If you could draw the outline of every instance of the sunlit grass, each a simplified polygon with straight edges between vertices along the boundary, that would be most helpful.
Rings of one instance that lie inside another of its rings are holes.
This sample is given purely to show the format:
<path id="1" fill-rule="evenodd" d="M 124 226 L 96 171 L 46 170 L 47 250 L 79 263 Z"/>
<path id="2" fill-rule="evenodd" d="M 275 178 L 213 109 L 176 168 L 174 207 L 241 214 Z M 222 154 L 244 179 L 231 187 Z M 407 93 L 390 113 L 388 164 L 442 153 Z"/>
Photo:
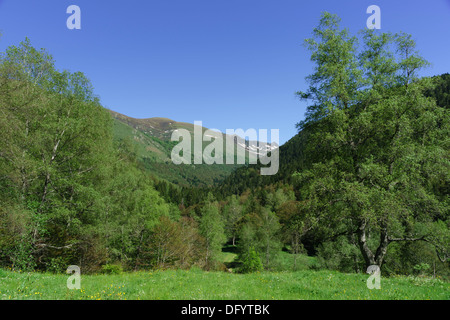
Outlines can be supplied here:
<path id="1" fill-rule="evenodd" d="M 69 275 L 58 275 L 45 273 L 24 273 L 2 270 L 0 274 L 0 299 L 28 299 L 37 300 L 41 299 L 120 300 L 155 300 L 159 299 L 166 300 L 180 299 L 185 300 L 225 299 L 234 300 L 258 300 L 335 299 L 342 300 L 353 299 L 379 299 L 424 300 L 429 299 L 450 300 L 450 284 L 437 279 L 406 277 L 381 278 L 381 290 L 369 290 L 366 285 L 368 275 L 358 274 L 347 274 L 330 271 L 269 272 L 249 274 L 234 274 L 222 272 L 206 272 L 199 270 L 182 271 L 177 270 L 125 273 L 117 275 L 81 275 L 81 290 L 69 290 L 66 285 Z"/>

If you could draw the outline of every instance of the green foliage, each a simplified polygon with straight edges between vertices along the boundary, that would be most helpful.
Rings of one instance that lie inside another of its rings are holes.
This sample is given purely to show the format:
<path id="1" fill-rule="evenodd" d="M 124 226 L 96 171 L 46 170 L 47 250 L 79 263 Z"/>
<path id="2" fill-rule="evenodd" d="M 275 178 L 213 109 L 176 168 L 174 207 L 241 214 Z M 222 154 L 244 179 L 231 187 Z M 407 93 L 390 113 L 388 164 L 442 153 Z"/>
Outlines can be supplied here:
<path id="1" fill-rule="evenodd" d="M 446 73 L 439 76 L 432 77 L 434 83 L 434 87 L 429 89 L 425 93 L 426 95 L 435 99 L 438 106 L 449 109 L 450 105 L 450 73 Z"/>
<path id="2" fill-rule="evenodd" d="M 113 264 L 106 264 L 101 267 L 101 272 L 105 274 L 119 274 L 123 273 L 123 269 L 121 265 Z"/>
<path id="3" fill-rule="evenodd" d="M 139 258 L 139 266 L 148 266 L 160 269 L 178 268 L 183 269 L 188 269 L 194 266 L 203 267 L 205 258 L 205 240 L 200 235 L 196 222 L 192 218 L 183 217 L 178 221 L 173 221 L 167 217 L 161 217 L 159 222 L 152 230 Z"/>
<path id="4" fill-rule="evenodd" d="M 171 153 L 174 146 L 179 143 L 170 140 L 170 135 L 168 138 L 165 132 L 177 128 L 172 126 L 164 127 L 163 134 L 157 134 L 160 132 L 154 128 L 159 123 L 145 123 L 145 120 L 135 119 L 113 113 L 115 118 L 113 128 L 114 140 L 119 142 L 126 141 L 135 149 L 136 158 L 143 167 L 161 180 L 165 180 L 178 186 L 187 187 L 207 187 L 215 185 L 223 180 L 240 165 L 229 165 L 225 164 L 219 165 L 196 164 L 188 165 L 176 165 L 171 162 Z"/>
<path id="5" fill-rule="evenodd" d="M 417 72 L 429 64 L 415 52 L 415 43 L 408 34 L 380 34 L 372 30 L 366 30 L 363 34 L 363 46 L 358 54 L 356 39 L 340 28 L 336 17 L 325 13 L 318 28 L 314 29 L 313 38 L 306 40 L 312 59 L 316 64 L 315 72 L 307 78 L 310 84 L 308 91 L 299 94 L 301 98 L 310 101 L 306 118 L 298 127 L 308 132 L 308 142 L 305 146 L 307 157 L 307 167 L 297 175 L 301 188 L 300 192 L 308 210 L 314 212 L 320 220 L 339 226 L 346 225 L 348 234 L 356 233 L 356 240 L 367 267 L 373 264 L 382 265 L 390 242 L 418 239 L 434 242 L 439 249 L 444 244 L 433 238 L 431 231 L 439 219 L 448 220 L 448 203 L 436 189 L 436 185 L 448 184 L 449 163 L 448 158 L 449 114 L 432 99 L 426 97 L 425 92 L 433 86 L 429 79 L 417 79 Z M 379 243 L 371 247 L 368 241 L 369 233 L 379 234 Z"/>
<path id="6" fill-rule="evenodd" d="M 342 235 L 335 241 L 331 242 L 331 241 L 322 243 L 318 248 L 317 257 L 318 267 L 326 269 L 336 270 L 344 272 L 351 272 L 362 273 L 366 272 L 363 258 L 357 246 Z"/>
<path id="7" fill-rule="evenodd" d="M 240 194 L 247 212 L 255 212 L 258 205 L 269 206 L 280 219 L 282 240 L 292 253 L 304 248 L 311 254 L 319 254 L 321 266 L 339 270 L 361 271 L 369 264 L 380 264 L 384 273 L 395 274 L 412 274 L 414 265 L 426 260 L 441 275 L 448 275 L 449 221 L 448 211 L 449 161 L 449 135 L 448 92 L 450 77 L 446 74 L 430 79 L 417 77 L 419 71 L 429 64 L 417 52 L 411 36 L 401 33 L 393 34 L 370 30 L 363 31 L 358 39 L 340 27 L 337 16 L 325 13 L 313 34 L 305 43 L 316 66 L 313 73 L 307 79 L 310 87 L 304 92 L 299 92 L 299 97 L 309 102 L 306 119 L 298 124 L 299 133 L 280 148 L 280 169 L 277 175 L 268 177 L 258 175 L 260 164 L 238 169 L 227 178 L 216 193 L 217 195 Z M 268 186 L 287 182 L 295 187 L 295 201 L 290 200 L 279 206 L 273 205 L 273 194 L 267 195 Z M 242 222 L 239 242 L 242 247 L 254 230 Z"/>
<path id="8" fill-rule="evenodd" d="M 340 27 L 338 16 L 325 13 L 310 39 L 305 42 L 315 66 L 314 72 L 307 77 L 309 88 L 297 95 L 310 103 L 304 120 L 298 124 L 299 133 L 280 148 L 280 171 L 275 177 L 259 175 L 260 164 L 244 166 L 231 173 L 237 166 L 174 166 L 169 158 L 173 144 L 165 135 L 172 128 L 159 118 L 159 134 L 150 134 L 148 121 L 114 116 L 101 106 L 88 79 L 81 73 L 56 70 L 52 57 L 44 50 L 36 50 L 27 39 L 19 45 L 8 48 L 0 57 L 0 215 L 0 266 L 23 271 L 41 270 L 62 273 L 69 264 L 80 265 L 84 274 L 99 272 L 114 273 L 116 263 L 127 270 L 204 268 L 210 270 L 224 270 L 222 247 L 228 239 L 231 247 L 239 253 L 236 260 L 225 262 L 241 264 L 241 271 L 328 269 L 363 273 L 368 264 L 380 264 L 385 275 L 418 273 L 448 276 L 449 221 L 449 76 L 418 79 L 417 73 L 428 64 L 415 50 L 415 44 L 409 35 L 365 30 L 359 39 Z M 218 188 L 211 187 L 224 179 Z"/>
<path id="9" fill-rule="evenodd" d="M 422 275 L 426 273 L 430 268 L 430 265 L 426 263 L 420 263 L 422 264 L 418 264 L 414 266 L 414 270 L 418 272 L 418 273 Z"/>
<path id="10" fill-rule="evenodd" d="M 2 133 L 0 141 L 0 264 L 19 270 L 31 270 L 36 269 L 61 272 L 70 264 L 78 264 L 85 273 L 96 271 L 108 261 L 118 261 L 131 268 L 135 268 L 140 254 L 140 249 L 162 216 L 179 219 L 179 209 L 165 202 L 154 188 L 152 177 L 140 167 L 133 145 L 124 141 L 117 142 L 113 140 L 113 123 L 110 113 L 101 106 L 88 79 L 80 72 L 57 71 L 51 56 L 44 50 L 35 50 L 27 39 L 18 46 L 9 47 L 0 59 L 0 126 Z"/>
<path id="11" fill-rule="evenodd" d="M 108 167 L 111 149 L 110 118 L 108 114 L 99 104 L 86 77 L 81 73 L 58 72 L 55 68 L 51 56 L 43 50 L 39 51 L 33 48 L 28 39 L 19 46 L 9 47 L 2 56 L 0 67 L 0 108 L 3 115 L 0 126 L 5 133 L 0 142 L 2 152 L 0 173 L 2 190 L 11 195 L 10 200 L 15 202 L 15 208 L 27 208 L 24 214 L 28 216 L 28 223 L 16 245 L 17 250 L 8 257 L 24 268 L 46 268 L 39 261 L 51 261 L 52 257 L 66 254 L 71 255 L 70 250 L 59 252 L 59 247 L 71 247 L 80 240 L 87 227 L 95 223 L 96 216 L 92 213 L 99 209 L 99 190 L 106 177 L 101 168 Z"/>
<path id="12" fill-rule="evenodd" d="M 201 235 L 205 238 L 206 244 L 206 261 L 205 263 L 207 267 L 212 266 L 217 259 L 221 251 L 222 247 L 226 241 L 226 237 L 224 231 L 224 223 L 219 211 L 218 203 L 212 200 L 212 194 L 209 193 L 207 201 L 201 211 L 201 217 L 199 225 L 199 230 Z"/>
<path id="13" fill-rule="evenodd" d="M 253 247 L 250 247 L 248 251 L 243 255 L 242 260 L 242 264 L 240 268 L 239 267 L 239 272 L 244 273 L 259 272 L 263 270 L 263 266 L 260 258 Z"/>
<path id="14" fill-rule="evenodd" d="M 46 271 L 57 274 L 65 273 L 65 272 L 70 264 L 67 262 L 67 258 L 63 257 L 59 256 L 61 257 L 50 258 L 49 260 L 51 260 L 47 263 L 46 270 Z"/>
<path id="15" fill-rule="evenodd" d="M 224 224 L 225 232 L 226 236 L 230 239 L 232 239 L 232 244 L 235 245 L 235 240 L 238 235 L 239 226 L 239 222 L 240 222 L 243 216 L 243 211 L 242 207 L 239 202 L 238 196 L 233 195 L 230 199 L 228 203 L 223 207 L 223 216 L 225 220 L 225 226 Z"/>
<path id="16" fill-rule="evenodd" d="M 281 249 L 281 243 L 279 237 L 280 224 L 277 217 L 273 212 L 266 208 L 260 206 L 257 211 L 247 215 L 247 222 L 241 227 L 239 241 L 238 240 L 239 258 L 240 261 L 244 261 L 248 257 L 250 250 L 255 250 L 260 257 L 265 268 L 270 269 Z"/>

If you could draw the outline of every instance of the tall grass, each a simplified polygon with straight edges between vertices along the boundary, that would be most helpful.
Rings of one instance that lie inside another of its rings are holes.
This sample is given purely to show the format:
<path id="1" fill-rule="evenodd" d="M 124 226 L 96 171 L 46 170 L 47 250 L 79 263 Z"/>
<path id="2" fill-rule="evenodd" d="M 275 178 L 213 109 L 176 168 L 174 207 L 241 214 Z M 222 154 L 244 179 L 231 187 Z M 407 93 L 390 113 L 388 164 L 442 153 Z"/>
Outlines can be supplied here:
<path id="1" fill-rule="evenodd" d="M 116 300 L 148 300 L 172 300 L 176 299 L 189 300 L 219 300 L 223 299 L 236 300 L 258 300 L 337 299 L 342 300 L 353 299 L 378 299 L 389 300 L 393 299 L 424 300 L 429 299 L 450 300 L 450 284 L 438 279 L 406 277 L 381 278 L 381 290 L 369 290 L 366 285 L 368 275 L 360 274 L 347 274 L 331 271 L 319 271 L 305 270 L 293 272 L 268 272 L 248 274 L 235 274 L 223 272 L 209 272 L 193 269 L 188 271 L 177 270 L 125 273 L 114 275 L 81 275 L 81 290 L 69 290 L 66 285 L 69 275 L 60 275 L 44 273 L 20 273 L 7 270 L 0 270 L 0 299 L 49 299 Z"/>

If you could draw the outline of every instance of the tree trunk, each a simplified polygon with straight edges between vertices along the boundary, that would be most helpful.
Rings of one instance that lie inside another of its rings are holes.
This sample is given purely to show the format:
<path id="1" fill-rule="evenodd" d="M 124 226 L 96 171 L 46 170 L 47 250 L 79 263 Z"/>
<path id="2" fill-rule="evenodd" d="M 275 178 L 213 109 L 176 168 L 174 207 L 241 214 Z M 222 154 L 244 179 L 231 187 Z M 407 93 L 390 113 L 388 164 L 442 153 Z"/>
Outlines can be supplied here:
<path id="1" fill-rule="evenodd" d="M 358 244 L 366 265 L 367 268 L 371 265 L 375 265 L 376 264 L 374 255 L 370 249 L 367 244 L 367 238 L 366 234 L 367 230 L 367 222 L 365 219 L 361 219 L 359 227 L 357 232 L 358 238 Z"/>
<path id="2" fill-rule="evenodd" d="M 360 225 L 357 232 L 358 236 L 358 241 L 359 247 L 365 261 L 366 267 L 367 268 L 372 265 L 375 265 L 381 268 L 382 264 L 383 264 L 385 255 L 386 255 L 388 246 L 390 242 L 388 235 L 387 227 L 384 223 L 381 225 L 380 242 L 375 254 L 370 249 L 367 244 L 367 220 L 361 220 Z"/>
<path id="3" fill-rule="evenodd" d="M 377 265 L 381 268 L 382 265 L 384 260 L 385 254 L 386 256 L 388 246 L 390 242 L 388 237 L 387 226 L 384 224 L 382 224 L 381 232 L 380 237 L 380 243 L 378 247 L 375 255 L 375 259 L 376 265 Z"/>

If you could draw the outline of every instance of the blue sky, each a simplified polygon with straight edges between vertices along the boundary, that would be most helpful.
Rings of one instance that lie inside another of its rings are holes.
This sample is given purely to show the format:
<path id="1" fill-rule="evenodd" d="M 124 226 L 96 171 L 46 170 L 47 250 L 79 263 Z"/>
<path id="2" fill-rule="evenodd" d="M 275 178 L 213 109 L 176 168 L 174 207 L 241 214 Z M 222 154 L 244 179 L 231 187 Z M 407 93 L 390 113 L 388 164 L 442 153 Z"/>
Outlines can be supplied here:
<path id="1" fill-rule="evenodd" d="M 3 36 L 0 40 L 0 51 L 29 37 L 34 47 L 45 48 L 53 55 L 58 68 L 84 72 L 91 80 L 105 107 L 135 118 L 166 117 L 177 121 L 192 122 L 200 119 L 205 127 L 221 129 L 280 129 L 280 142 L 284 143 L 296 133 L 295 124 L 304 117 L 306 104 L 296 98 L 295 91 L 306 89 L 305 77 L 313 71 L 308 52 L 302 45 L 318 22 L 321 12 L 326 11 L 338 14 L 342 19 L 342 25 L 355 32 L 366 27 L 368 5 L 377 4 L 381 9 L 381 31 L 403 31 L 411 34 L 417 42 L 419 51 L 432 65 L 422 75 L 432 75 L 450 72 L 450 0 L 417 1 L 407 0 L 386 1 L 370 0 L 318 0 L 314 1 L 282 0 L 132 0 L 125 1 L 87 0 L 0 0 L 0 26 Z M 67 7 L 74 4 L 81 8 L 81 30 L 70 30 L 66 28 Z"/>

